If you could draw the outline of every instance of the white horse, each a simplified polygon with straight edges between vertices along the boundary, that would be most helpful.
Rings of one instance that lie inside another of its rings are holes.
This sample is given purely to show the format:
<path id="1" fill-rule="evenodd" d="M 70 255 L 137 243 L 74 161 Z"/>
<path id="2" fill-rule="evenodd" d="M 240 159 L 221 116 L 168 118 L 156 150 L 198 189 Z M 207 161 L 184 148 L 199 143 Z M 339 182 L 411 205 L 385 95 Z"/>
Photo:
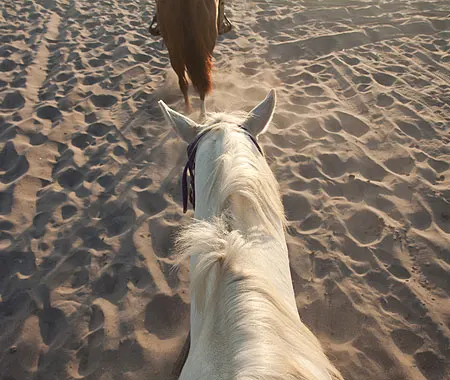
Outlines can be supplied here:
<path id="1" fill-rule="evenodd" d="M 227 114 L 212 114 L 202 126 L 172 110 L 160 100 L 160 105 L 167 120 L 182 138 L 189 143 L 196 139 L 195 176 L 195 222 L 181 232 L 177 247 L 182 259 L 190 258 L 191 272 L 191 338 L 189 354 L 181 373 L 180 380 L 280 379 L 287 380 L 298 379 L 335 380 L 343 378 L 324 353 L 318 340 L 301 321 L 298 312 L 290 273 L 288 253 L 285 237 L 285 219 L 278 184 L 256 142 L 256 137 L 265 132 L 272 118 L 276 101 L 273 89 L 266 98 L 245 117 Z"/>

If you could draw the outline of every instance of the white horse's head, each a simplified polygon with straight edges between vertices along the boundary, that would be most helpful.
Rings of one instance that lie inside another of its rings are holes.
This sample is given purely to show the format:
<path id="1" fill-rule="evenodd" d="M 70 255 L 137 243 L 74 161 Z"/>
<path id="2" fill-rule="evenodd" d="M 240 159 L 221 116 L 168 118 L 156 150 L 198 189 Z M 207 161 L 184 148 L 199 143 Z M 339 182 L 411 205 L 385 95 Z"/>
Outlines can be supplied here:
<path id="1" fill-rule="evenodd" d="M 282 230 L 283 211 L 278 192 L 278 184 L 264 158 L 257 147 L 256 139 L 267 130 L 273 116 L 276 103 L 276 96 L 275 91 L 271 90 L 264 100 L 246 115 L 225 113 L 211 114 L 204 124 L 199 124 L 171 109 L 163 101 L 159 103 L 167 121 L 187 143 L 191 143 L 201 136 L 197 144 L 197 150 L 195 160 L 195 215 L 197 219 L 207 219 L 217 216 L 227 208 L 231 208 L 234 216 L 239 220 L 239 214 L 245 213 L 242 217 L 247 223 L 256 222 L 254 218 L 259 218 L 264 224 L 276 226 L 277 231 Z"/>

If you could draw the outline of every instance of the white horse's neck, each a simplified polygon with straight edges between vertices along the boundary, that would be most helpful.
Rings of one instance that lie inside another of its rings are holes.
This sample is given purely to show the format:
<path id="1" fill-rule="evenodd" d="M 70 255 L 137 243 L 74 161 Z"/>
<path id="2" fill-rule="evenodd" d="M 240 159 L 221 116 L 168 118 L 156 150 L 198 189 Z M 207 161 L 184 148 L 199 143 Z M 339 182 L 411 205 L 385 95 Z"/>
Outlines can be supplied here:
<path id="1" fill-rule="evenodd" d="M 234 264 L 238 271 L 247 272 L 269 286 L 288 308 L 290 314 L 299 321 L 289 267 L 288 253 L 284 235 L 284 216 L 277 183 L 265 160 L 248 137 L 234 126 L 230 130 L 220 129 L 211 133 L 199 147 L 197 154 L 195 187 L 196 191 L 196 202 L 195 219 L 209 221 L 226 213 L 230 215 L 229 230 L 239 231 L 254 248 L 246 250 L 235 257 Z M 221 359 L 231 351 L 236 349 L 235 328 L 234 323 L 222 319 L 227 314 L 227 310 L 220 311 L 221 305 L 214 310 L 217 314 L 214 318 L 221 329 L 211 327 L 211 310 L 203 314 L 192 299 L 191 310 L 191 349 L 203 351 L 203 347 L 208 347 L 206 354 L 216 356 Z M 261 308 L 255 307 L 256 304 L 264 304 L 267 300 L 256 292 L 252 304 L 248 302 L 235 303 L 239 315 L 245 315 L 246 320 L 252 325 L 252 321 L 261 318 Z M 272 327 L 260 323 L 257 331 L 250 329 L 246 334 L 253 342 L 249 345 L 263 349 L 269 348 L 264 341 L 268 336 L 263 329 Z M 238 292 L 232 288 L 222 288 L 220 295 L 216 293 L 217 301 L 236 298 Z M 219 334 L 219 329 L 224 335 L 216 346 L 211 347 L 211 336 L 205 333 L 209 326 L 215 334 Z M 191 256 L 191 273 L 194 273 L 199 257 Z M 230 339 L 232 340 L 231 347 L 223 343 Z M 209 282 L 215 282 L 212 277 Z M 254 355 L 259 350 L 253 350 Z"/>
<path id="2" fill-rule="evenodd" d="M 195 165 L 196 217 L 198 221 L 185 228 L 178 238 L 177 246 L 183 258 L 191 257 L 191 346 L 189 355 L 179 380 L 244 380 L 248 379 L 281 380 L 343 380 L 340 375 L 325 356 L 316 338 L 300 320 L 297 310 L 290 272 L 287 248 L 284 233 L 284 214 L 277 183 L 268 165 L 248 136 L 237 126 L 240 121 L 230 115 L 216 115 L 205 125 L 212 130 L 202 137 L 198 147 Z M 254 137 L 264 132 L 272 117 L 275 105 L 275 92 L 271 91 L 267 97 L 247 115 L 242 125 Z M 186 141 L 191 142 L 204 127 L 168 108 L 164 103 L 160 103 L 166 119 Z"/>

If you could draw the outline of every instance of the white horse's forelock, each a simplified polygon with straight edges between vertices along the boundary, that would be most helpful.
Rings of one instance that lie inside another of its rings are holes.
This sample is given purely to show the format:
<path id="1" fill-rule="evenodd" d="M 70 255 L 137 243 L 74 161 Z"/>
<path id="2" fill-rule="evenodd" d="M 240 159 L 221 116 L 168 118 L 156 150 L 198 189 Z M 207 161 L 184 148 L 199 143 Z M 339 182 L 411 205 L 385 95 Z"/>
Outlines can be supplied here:
<path id="1" fill-rule="evenodd" d="M 237 128 L 240 118 L 221 114 L 214 114 L 205 125 L 212 130 L 205 137 L 214 133 L 223 133 L 223 153 L 216 159 L 216 172 L 207 174 L 213 178 L 214 197 L 217 201 L 216 217 L 211 220 L 196 221 L 192 224 L 183 228 L 176 242 L 176 249 L 179 254 L 178 262 L 196 256 L 196 264 L 191 277 L 191 293 L 198 311 L 204 315 L 221 315 L 228 339 L 232 368 L 228 369 L 230 379 L 249 380 L 299 380 L 342 380 L 341 376 L 323 352 L 318 340 L 300 320 L 297 311 L 263 275 L 256 270 L 243 265 L 239 258 L 260 249 L 261 254 L 288 257 L 284 234 L 285 217 L 277 182 L 264 157 L 257 152 L 251 140 Z M 235 224 L 227 204 L 234 195 L 244 197 L 247 207 L 257 215 L 261 223 L 245 231 L 229 227 Z"/>

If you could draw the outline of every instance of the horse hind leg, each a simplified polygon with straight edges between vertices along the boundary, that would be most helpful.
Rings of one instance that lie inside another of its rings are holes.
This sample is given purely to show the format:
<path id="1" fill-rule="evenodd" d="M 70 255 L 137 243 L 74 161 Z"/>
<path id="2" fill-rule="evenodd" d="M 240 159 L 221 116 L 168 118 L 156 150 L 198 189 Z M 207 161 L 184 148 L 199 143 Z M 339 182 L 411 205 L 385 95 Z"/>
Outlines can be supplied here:
<path id="1" fill-rule="evenodd" d="M 206 117 L 206 107 L 205 100 L 205 96 L 204 94 L 200 96 L 201 103 L 200 116 L 201 119 L 205 119 Z"/>
<path id="2" fill-rule="evenodd" d="M 172 65 L 172 66 L 178 77 L 178 81 L 180 89 L 183 95 L 185 103 L 185 112 L 190 114 L 191 110 L 191 106 L 189 97 L 188 93 L 189 85 L 186 76 L 186 71 L 184 63 L 177 59 L 171 59 Z"/>
<path id="3" fill-rule="evenodd" d="M 189 97 L 188 92 L 188 82 L 184 72 L 182 75 L 178 74 L 180 91 L 181 90 L 182 91 L 185 103 L 185 111 L 186 113 L 190 113 L 192 109 L 191 106 Z"/>

